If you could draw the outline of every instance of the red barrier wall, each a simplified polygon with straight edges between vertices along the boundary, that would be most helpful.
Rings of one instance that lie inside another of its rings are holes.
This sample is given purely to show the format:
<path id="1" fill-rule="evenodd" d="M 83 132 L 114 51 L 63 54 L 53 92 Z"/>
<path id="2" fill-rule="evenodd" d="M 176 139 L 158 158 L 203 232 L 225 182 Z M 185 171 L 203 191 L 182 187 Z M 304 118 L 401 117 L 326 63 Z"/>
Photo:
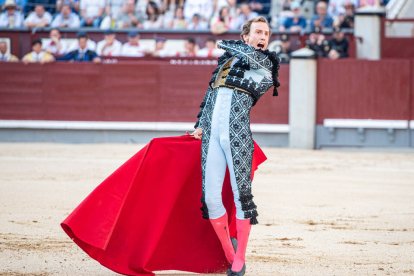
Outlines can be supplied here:
<path id="1" fill-rule="evenodd" d="M 407 120 L 413 116 L 411 111 L 414 105 L 412 82 L 414 74 L 412 69 L 413 61 L 407 60 L 384 60 L 378 61 L 356 60 L 350 59 L 337 61 L 325 60 L 318 60 L 317 95 L 317 123 L 322 124 L 325 118 L 379 119 L 398 120 Z"/>
<path id="2" fill-rule="evenodd" d="M 214 65 L 172 65 L 169 60 L 145 60 L 138 62 L 122 62 L 115 64 L 86 64 L 72 63 L 32 64 L 26 65 L 22 64 L 0 63 L 0 119 L 53 120 L 114 121 L 153 121 L 194 122 L 211 74 L 214 69 Z M 284 65 L 281 69 L 281 80 L 280 97 L 272 97 L 270 90 L 252 110 L 252 123 L 271 123 L 288 124 L 288 66 Z"/>

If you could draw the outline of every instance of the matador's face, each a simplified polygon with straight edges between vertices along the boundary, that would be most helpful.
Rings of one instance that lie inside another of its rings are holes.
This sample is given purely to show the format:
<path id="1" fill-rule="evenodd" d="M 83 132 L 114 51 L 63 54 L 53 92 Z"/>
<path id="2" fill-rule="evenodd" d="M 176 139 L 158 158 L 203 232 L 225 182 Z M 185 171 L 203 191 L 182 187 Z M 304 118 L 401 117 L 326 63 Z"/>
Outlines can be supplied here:
<path id="1" fill-rule="evenodd" d="M 252 22 L 249 34 L 245 35 L 243 35 L 243 39 L 245 43 L 257 49 L 266 50 L 268 46 L 270 36 L 270 32 L 268 24 L 264 22 Z"/>

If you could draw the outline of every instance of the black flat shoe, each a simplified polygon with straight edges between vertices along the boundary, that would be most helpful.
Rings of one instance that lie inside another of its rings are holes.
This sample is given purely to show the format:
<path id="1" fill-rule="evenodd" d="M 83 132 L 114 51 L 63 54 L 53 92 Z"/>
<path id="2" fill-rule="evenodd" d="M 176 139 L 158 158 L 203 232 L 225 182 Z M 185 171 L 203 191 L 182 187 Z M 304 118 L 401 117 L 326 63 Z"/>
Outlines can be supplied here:
<path id="1" fill-rule="evenodd" d="M 231 270 L 231 267 L 227 272 L 227 276 L 241 276 L 245 275 L 246 267 L 245 263 L 242 268 L 239 272 L 235 272 Z"/>

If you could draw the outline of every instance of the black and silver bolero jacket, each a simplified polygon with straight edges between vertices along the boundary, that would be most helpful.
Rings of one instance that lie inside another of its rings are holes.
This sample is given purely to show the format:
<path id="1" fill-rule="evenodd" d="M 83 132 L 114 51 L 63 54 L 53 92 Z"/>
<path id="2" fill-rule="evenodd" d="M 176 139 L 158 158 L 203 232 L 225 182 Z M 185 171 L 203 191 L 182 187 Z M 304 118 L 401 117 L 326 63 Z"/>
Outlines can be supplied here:
<path id="1" fill-rule="evenodd" d="M 219 48 L 220 48 L 226 51 L 218 60 L 218 66 L 213 72 L 212 76 L 209 83 L 209 88 L 207 91 L 203 101 L 200 106 L 201 110 L 197 117 L 200 118 L 205 104 L 206 97 L 212 88 L 212 85 L 215 81 L 222 67 L 229 59 L 234 57 L 237 58 L 237 62 L 232 66 L 224 82 L 224 83 L 230 87 L 235 87 L 247 91 L 253 97 L 253 106 L 270 87 L 274 86 L 273 97 L 278 95 L 277 89 L 280 85 L 278 79 L 279 63 L 279 59 L 276 53 L 268 50 L 264 50 L 256 49 L 240 40 L 222 40 L 217 43 Z M 197 128 L 200 122 L 196 122 L 195 128 Z"/>

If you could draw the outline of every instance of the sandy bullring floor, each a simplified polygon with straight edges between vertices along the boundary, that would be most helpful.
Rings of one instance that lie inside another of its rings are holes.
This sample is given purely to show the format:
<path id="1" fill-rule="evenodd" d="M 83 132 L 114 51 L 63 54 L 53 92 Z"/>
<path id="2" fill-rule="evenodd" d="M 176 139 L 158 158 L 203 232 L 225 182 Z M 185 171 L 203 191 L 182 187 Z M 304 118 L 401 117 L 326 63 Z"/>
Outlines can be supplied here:
<path id="1" fill-rule="evenodd" d="M 260 225 L 253 227 L 248 253 L 248 270 L 246 275 L 414 275 L 414 151 L 372 151 L 340 150 L 309 151 L 286 149 L 263 148 L 269 159 L 259 169 L 255 176 L 254 191 L 260 214 Z M 101 144 L 83 145 L 55 144 L 0 144 L 0 275 L 116 275 L 90 258 L 73 243 L 62 231 L 59 224 L 95 186 L 132 155 L 142 147 L 138 145 Z"/>

